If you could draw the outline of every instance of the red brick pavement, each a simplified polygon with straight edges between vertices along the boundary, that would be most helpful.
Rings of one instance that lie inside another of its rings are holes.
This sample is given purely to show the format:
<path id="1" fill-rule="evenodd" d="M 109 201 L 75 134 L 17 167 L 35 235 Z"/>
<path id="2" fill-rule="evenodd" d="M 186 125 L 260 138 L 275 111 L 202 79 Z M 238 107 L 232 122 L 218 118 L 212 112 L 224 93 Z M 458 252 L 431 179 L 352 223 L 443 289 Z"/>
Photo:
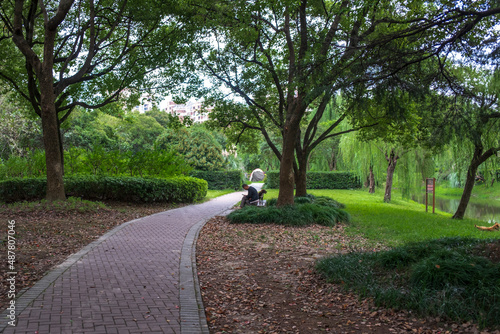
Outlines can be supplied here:
<path id="1" fill-rule="evenodd" d="M 8 326 L 2 333 L 36 333 L 40 334 L 67 333 L 181 333 L 179 289 L 179 262 L 184 239 L 190 228 L 197 223 L 225 211 L 241 199 L 243 191 L 220 197 L 208 202 L 172 210 L 146 217 L 130 222 L 113 232 L 72 265 L 40 294 L 29 306 L 18 314 L 16 327 Z"/>

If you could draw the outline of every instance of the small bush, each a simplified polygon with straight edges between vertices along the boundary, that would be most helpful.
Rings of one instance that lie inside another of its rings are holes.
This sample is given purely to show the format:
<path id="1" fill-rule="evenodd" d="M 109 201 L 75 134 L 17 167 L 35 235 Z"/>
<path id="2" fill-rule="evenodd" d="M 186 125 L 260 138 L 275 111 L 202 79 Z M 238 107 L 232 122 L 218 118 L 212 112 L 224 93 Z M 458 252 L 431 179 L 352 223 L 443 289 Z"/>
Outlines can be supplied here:
<path id="1" fill-rule="evenodd" d="M 208 184 L 208 189 L 213 190 L 217 190 L 232 189 L 237 190 L 241 189 L 243 176 L 241 170 L 223 171 L 205 171 L 195 170 L 190 172 L 190 176 L 205 180 Z"/>
<path id="2" fill-rule="evenodd" d="M 313 224 L 317 224 L 327 226 L 333 226 L 340 222 L 350 222 L 350 215 L 342 209 L 333 206 L 332 203 L 339 203 L 332 200 L 330 201 L 323 199 L 317 203 L 315 202 L 316 198 L 312 195 L 307 197 L 299 197 L 295 199 L 295 206 L 275 207 L 276 199 L 269 200 L 266 207 L 261 207 L 247 206 L 240 210 L 237 210 L 228 215 L 228 219 L 233 223 L 251 223 L 262 224 L 264 223 L 291 226 L 304 226 Z"/>
<path id="3" fill-rule="evenodd" d="M 65 188 L 67 195 L 91 200 L 109 200 L 128 201 L 151 202 L 167 202 L 186 203 L 202 200 L 205 196 L 207 192 L 207 185 L 206 181 L 190 177 L 178 177 L 166 179 L 152 178 L 118 177 L 107 177 L 87 176 L 77 176 L 64 178 Z M 45 198 L 46 188 L 46 178 L 38 178 L 36 179 L 11 179 L 0 182 L 0 200 L 7 203 L 20 201 L 39 200 Z"/>
<path id="4" fill-rule="evenodd" d="M 416 243 L 376 253 L 353 253 L 335 256 L 321 260 L 317 265 L 317 270 L 331 282 L 343 283 L 346 288 L 356 291 L 364 297 L 372 297 L 378 305 L 400 309 L 410 309 L 423 316 L 437 316 L 463 322 L 474 321 L 482 327 L 500 328 L 500 277 L 500 264 L 492 262 L 488 259 L 477 255 L 484 246 L 493 241 L 464 238 L 446 238 L 437 240 Z"/>

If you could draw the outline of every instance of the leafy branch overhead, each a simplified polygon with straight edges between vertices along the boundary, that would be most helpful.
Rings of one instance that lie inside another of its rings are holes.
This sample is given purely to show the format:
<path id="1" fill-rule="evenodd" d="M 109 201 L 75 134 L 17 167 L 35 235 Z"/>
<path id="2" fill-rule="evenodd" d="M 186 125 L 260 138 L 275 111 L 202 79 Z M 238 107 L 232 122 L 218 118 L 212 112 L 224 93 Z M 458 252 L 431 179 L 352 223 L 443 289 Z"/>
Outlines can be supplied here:
<path id="1" fill-rule="evenodd" d="M 200 31 L 196 51 L 200 70 L 213 79 L 214 86 L 221 88 L 221 94 L 213 93 L 213 102 L 226 97 L 229 90 L 235 104 L 247 104 L 244 115 L 239 105 L 232 113 L 225 108 L 214 115 L 225 127 L 235 122 L 241 124 L 240 130 L 259 130 L 281 161 L 280 205 L 293 203 L 294 174 L 298 190 L 303 183 L 301 170 L 310 153 L 321 140 L 327 139 L 334 126 L 319 134 L 319 123 L 329 102 L 341 91 L 349 95 L 359 86 L 367 87 L 397 76 L 403 71 L 430 58 L 437 58 L 440 65 L 453 54 L 460 54 L 478 62 L 486 62 L 499 34 L 494 28 L 500 7 L 492 7 L 487 1 L 464 2 L 412 2 L 407 4 L 393 1 L 346 1 L 338 2 L 316 1 L 263 1 L 255 2 L 239 0 L 229 3 L 218 1 L 196 1 L 195 10 L 189 13 L 188 19 L 197 20 L 204 29 Z M 345 115 L 339 112 L 339 124 L 343 117 L 368 126 L 378 123 L 365 114 L 354 114 L 347 110 Z M 272 131 L 278 131 L 284 141 L 280 151 L 270 139 Z M 309 117 L 303 135 L 300 134 L 305 114 L 315 113 L 313 117 Z M 297 153 L 298 166 L 294 165 Z"/>

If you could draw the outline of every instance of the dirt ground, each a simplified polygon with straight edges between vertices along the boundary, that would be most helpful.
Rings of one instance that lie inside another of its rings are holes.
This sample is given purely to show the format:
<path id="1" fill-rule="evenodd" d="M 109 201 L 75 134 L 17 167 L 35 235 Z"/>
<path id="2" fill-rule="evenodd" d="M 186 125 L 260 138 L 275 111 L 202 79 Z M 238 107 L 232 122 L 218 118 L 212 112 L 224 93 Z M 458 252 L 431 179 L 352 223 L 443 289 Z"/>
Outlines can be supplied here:
<path id="1" fill-rule="evenodd" d="M 224 217 L 216 217 L 207 223 L 200 234 L 197 245 L 197 268 L 208 322 L 211 333 L 365 333 L 500 333 L 500 331 L 478 330 L 476 325 L 469 323 L 457 323 L 437 318 L 419 318 L 410 313 L 376 307 L 370 299 L 361 300 L 356 296 L 343 290 L 341 285 L 329 284 L 314 272 L 314 264 L 317 259 L 327 254 L 357 250 L 382 250 L 380 245 L 370 246 L 367 240 L 347 238 L 341 225 L 335 228 L 319 226 L 294 228 L 269 225 L 229 224 Z"/>

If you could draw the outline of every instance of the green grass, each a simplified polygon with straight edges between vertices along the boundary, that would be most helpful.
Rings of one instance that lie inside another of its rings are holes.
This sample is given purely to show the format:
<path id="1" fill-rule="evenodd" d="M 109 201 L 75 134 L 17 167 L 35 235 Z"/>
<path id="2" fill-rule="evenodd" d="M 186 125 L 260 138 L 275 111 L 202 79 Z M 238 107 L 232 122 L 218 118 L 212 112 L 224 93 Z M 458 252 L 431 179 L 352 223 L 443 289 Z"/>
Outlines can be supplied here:
<path id="1" fill-rule="evenodd" d="M 205 196 L 205 200 L 208 200 L 221 196 L 234 192 L 234 189 L 226 189 L 222 190 L 209 190 L 207 191 L 207 195 Z"/>
<path id="2" fill-rule="evenodd" d="M 383 243 L 389 246 L 401 245 L 409 242 L 422 241 L 447 237 L 464 237 L 484 239 L 493 237 L 500 238 L 500 233 L 489 233 L 476 229 L 473 225 L 486 225 L 483 221 L 472 219 L 455 220 L 451 219 L 451 214 L 438 211 L 434 214 L 425 211 L 425 205 L 409 200 L 394 199 L 389 203 L 383 203 L 383 193 L 370 194 L 364 190 L 310 190 L 309 193 L 316 196 L 328 196 L 346 205 L 345 209 L 351 216 L 351 222 L 346 228 L 346 232 L 352 236 L 361 235 L 374 242 Z M 278 190 L 270 189 L 266 195 L 267 200 L 277 198 Z"/>

